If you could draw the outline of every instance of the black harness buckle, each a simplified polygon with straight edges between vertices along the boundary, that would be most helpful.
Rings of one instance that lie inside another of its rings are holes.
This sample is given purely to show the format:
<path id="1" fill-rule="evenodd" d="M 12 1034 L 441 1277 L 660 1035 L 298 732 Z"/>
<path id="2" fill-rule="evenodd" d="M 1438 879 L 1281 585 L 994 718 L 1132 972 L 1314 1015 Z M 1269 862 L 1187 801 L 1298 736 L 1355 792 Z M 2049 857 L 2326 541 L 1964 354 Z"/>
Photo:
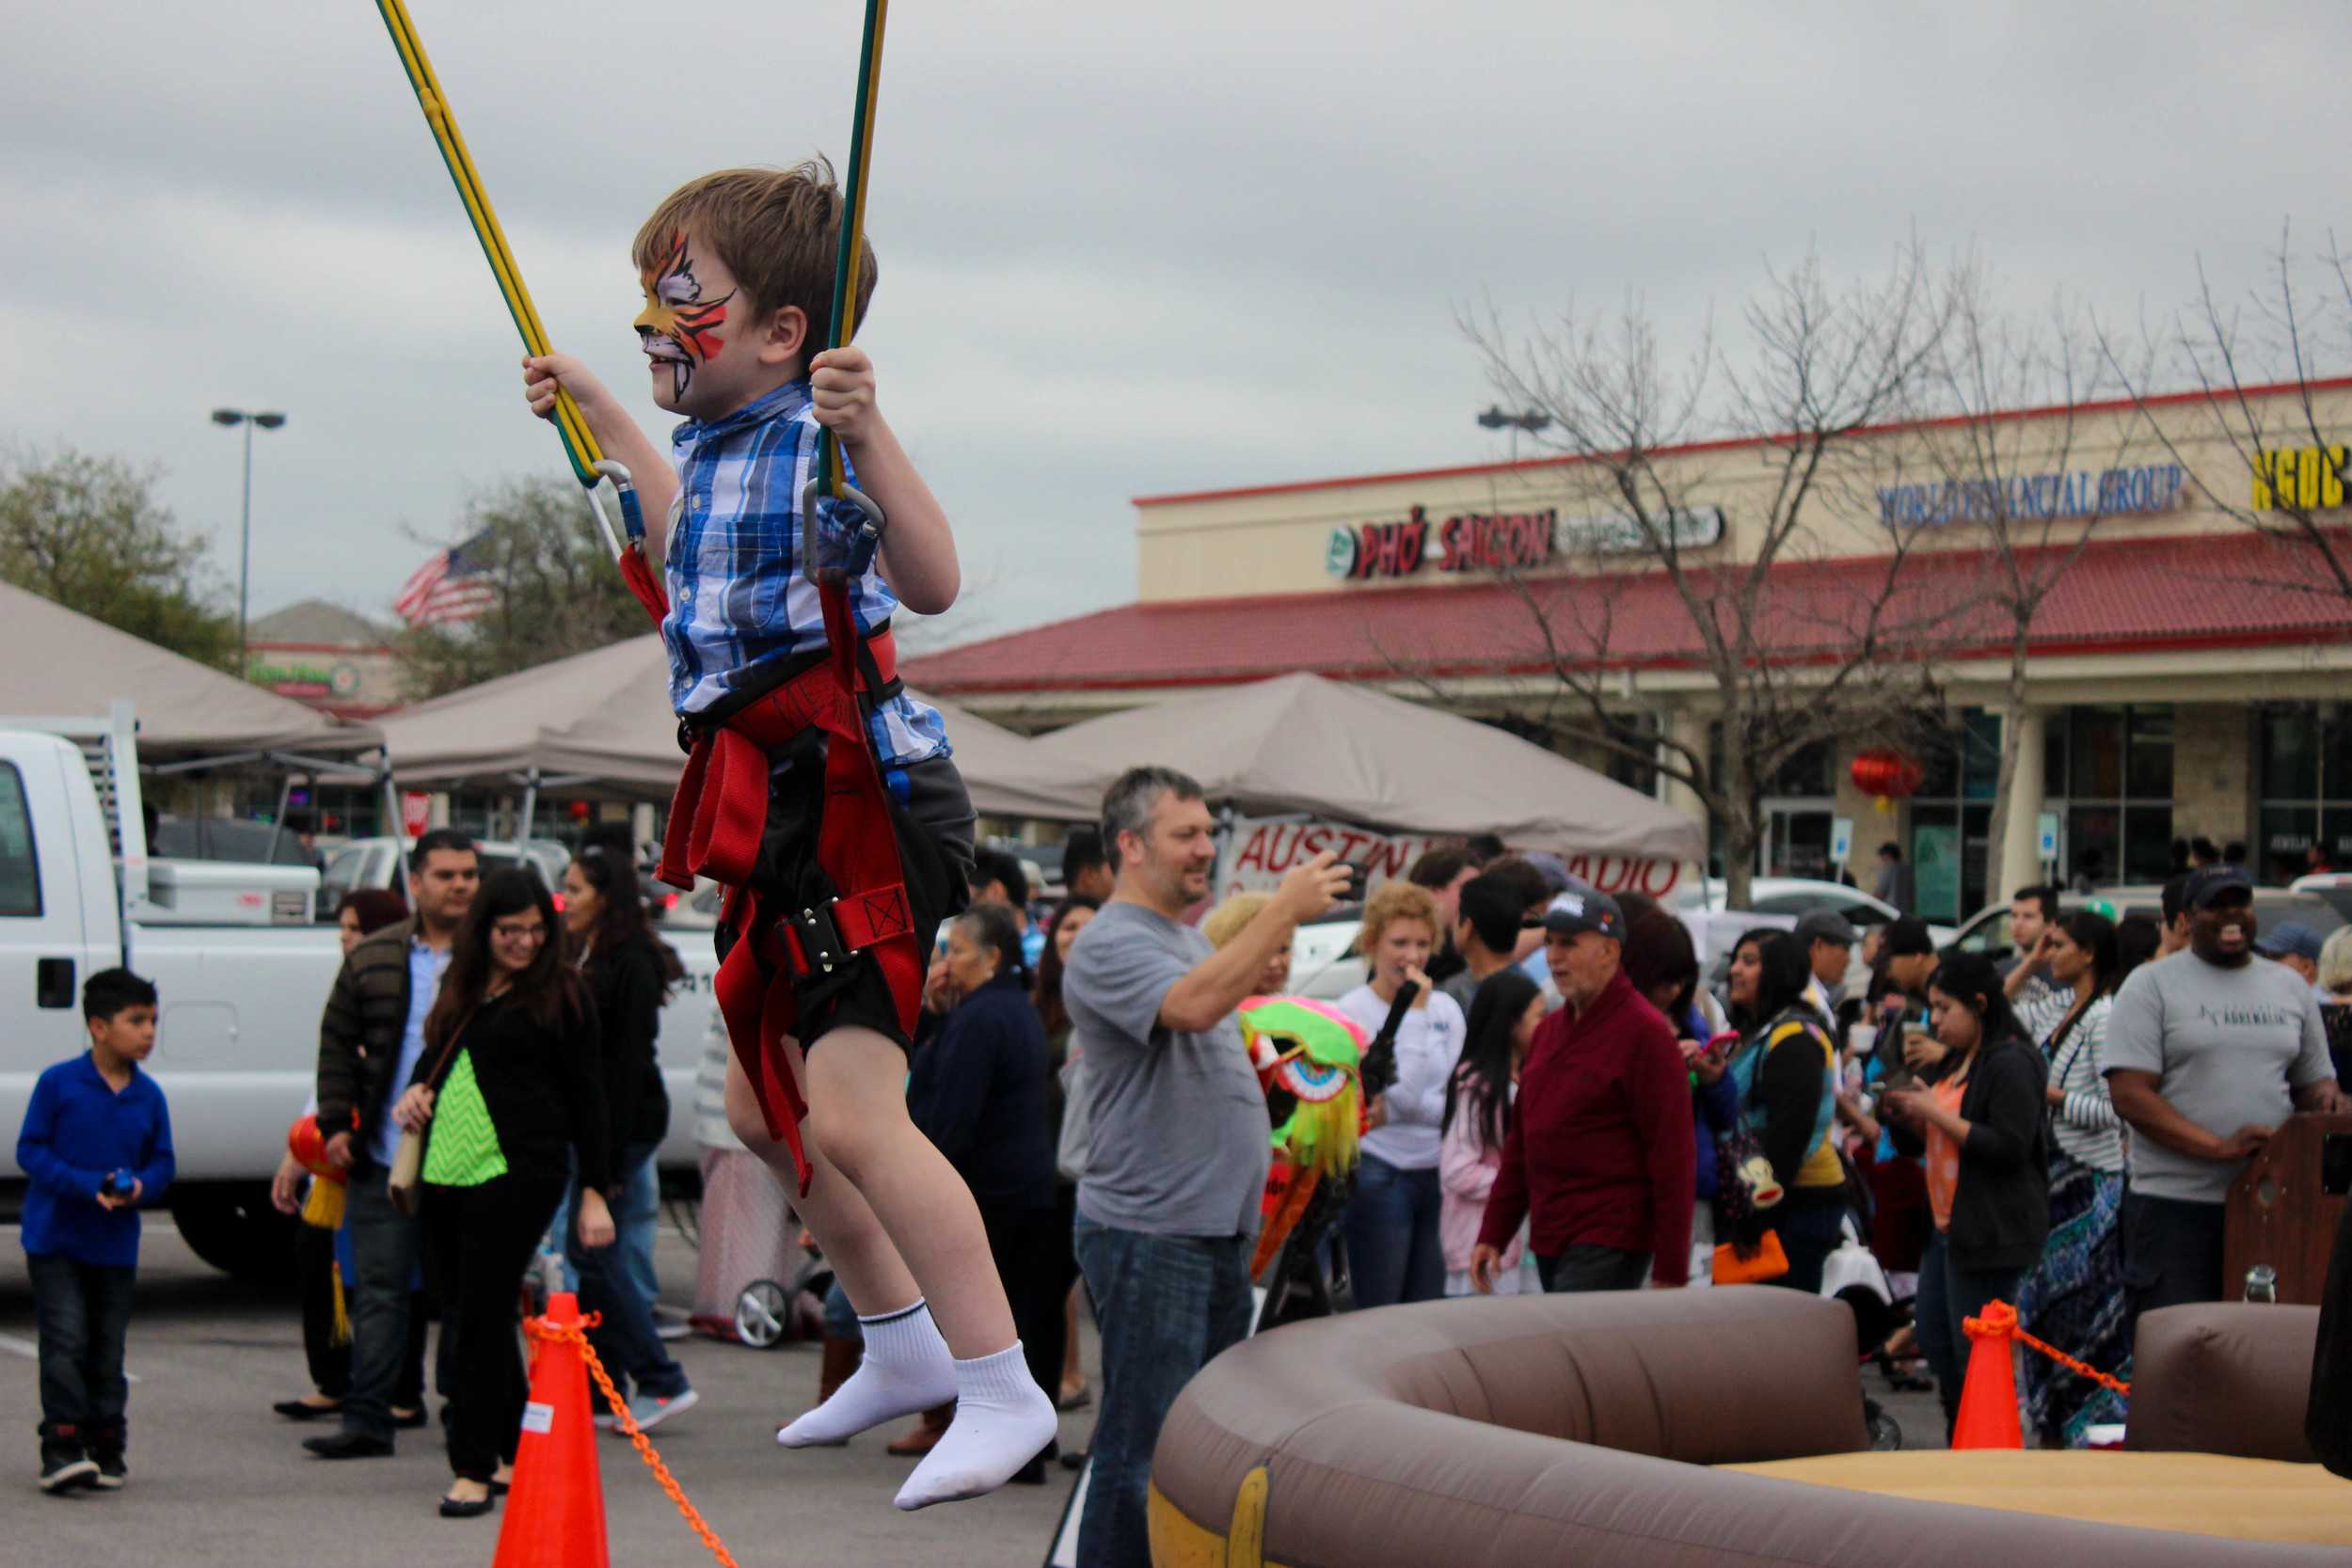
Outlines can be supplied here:
<path id="1" fill-rule="evenodd" d="M 845 941 L 831 913 L 837 898 L 803 910 L 788 921 L 797 937 L 803 967 L 830 974 L 839 963 L 847 962 L 855 954 Z"/>

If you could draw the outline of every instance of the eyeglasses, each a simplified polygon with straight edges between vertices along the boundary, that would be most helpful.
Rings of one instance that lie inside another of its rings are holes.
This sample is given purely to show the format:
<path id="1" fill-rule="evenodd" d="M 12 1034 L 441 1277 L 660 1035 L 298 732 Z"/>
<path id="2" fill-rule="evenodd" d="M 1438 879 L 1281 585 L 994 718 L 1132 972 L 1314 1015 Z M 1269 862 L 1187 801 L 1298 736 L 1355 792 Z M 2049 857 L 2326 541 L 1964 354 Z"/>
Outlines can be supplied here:
<path id="1" fill-rule="evenodd" d="M 520 942 L 535 942 L 544 940 L 548 933 L 544 922 L 534 922 L 527 925 L 509 922 L 498 922 L 491 927 L 491 935 L 501 940 Z"/>

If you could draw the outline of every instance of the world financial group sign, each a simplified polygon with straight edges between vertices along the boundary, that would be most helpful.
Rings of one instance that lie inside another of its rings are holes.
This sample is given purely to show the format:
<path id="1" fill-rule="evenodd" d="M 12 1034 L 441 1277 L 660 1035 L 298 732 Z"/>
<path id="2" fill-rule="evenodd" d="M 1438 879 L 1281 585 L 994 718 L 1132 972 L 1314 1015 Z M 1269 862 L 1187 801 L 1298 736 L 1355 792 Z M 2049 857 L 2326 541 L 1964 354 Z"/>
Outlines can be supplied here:
<path id="1" fill-rule="evenodd" d="M 1576 555 L 1628 553 L 1646 546 L 1642 522 L 1629 514 L 1608 514 L 1562 517 L 1556 509 L 1513 514 L 1469 513 L 1433 520 L 1418 503 L 1403 520 L 1378 521 L 1334 528 L 1327 540 L 1327 571 L 1333 577 L 1355 580 L 1408 578 L 1427 569 L 1452 574 L 1523 571 Z M 1724 531 L 1721 509 L 1705 507 L 1676 511 L 1661 525 L 1670 531 L 1677 548 L 1698 548 L 1719 543 Z"/>
<path id="2" fill-rule="evenodd" d="M 1991 521 L 2003 517 L 2025 519 L 2094 518 L 2107 515 L 2153 514 L 2171 510 L 2182 501 L 2187 477 L 2183 465 L 2171 463 L 2093 470 L 2088 469 L 1973 480 L 1954 480 L 1883 487 L 1877 492 L 1884 526 L 1909 528 Z"/>

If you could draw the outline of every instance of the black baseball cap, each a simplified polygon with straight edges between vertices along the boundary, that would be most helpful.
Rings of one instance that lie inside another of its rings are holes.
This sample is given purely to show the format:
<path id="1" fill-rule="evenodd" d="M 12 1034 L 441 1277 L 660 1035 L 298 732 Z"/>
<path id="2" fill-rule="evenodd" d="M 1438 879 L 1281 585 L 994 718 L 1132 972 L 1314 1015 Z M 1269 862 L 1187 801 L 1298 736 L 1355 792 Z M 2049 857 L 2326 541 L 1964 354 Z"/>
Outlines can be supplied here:
<path id="1" fill-rule="evenodd" d="M 2199 911 L 2210 908 L 2222 901 L 2225 894 L 2233 891 L 2249 897 L 2254 884 L 2243 867 L 2226 863 L 2203 866 L 2191 874 L 2183 895 L 2183 903 L 2189 911 Z"/>
<path id="2" fill-rule="evenodd" d="M 1611 895 L 1588 888 L 1574 888 L 1557 895 L 1547 908 L 1543 919 L 1546 931 L 1567 935 L 1589 932 L 1622 941 L 1626 925 L 1620 905 Z"/>
<path id="3" fill-rule="evenodd" d="M 1901 916 L 1885 926 L 1883 951 L 1889 957 L 1933 956 L 1937 950 L 1927 923 L 1916 916 Z"/>

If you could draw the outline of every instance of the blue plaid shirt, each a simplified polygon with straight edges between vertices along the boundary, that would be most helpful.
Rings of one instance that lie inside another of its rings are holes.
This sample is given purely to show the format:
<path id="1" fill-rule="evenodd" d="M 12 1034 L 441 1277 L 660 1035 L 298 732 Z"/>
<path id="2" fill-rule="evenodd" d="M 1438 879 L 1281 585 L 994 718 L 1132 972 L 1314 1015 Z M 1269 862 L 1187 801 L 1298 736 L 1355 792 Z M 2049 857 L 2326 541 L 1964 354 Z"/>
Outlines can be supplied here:
<path id="1" fill-rule="evenodd" d="M 826 645 L 818 591 L 799 569 L 802 536 L 801 497 L 815 472 L 818 431 L 806 381 L 793 381 L 718 421 L 684 420 L 672 435 L 680 489 L 670 519 L 665 571 L 672 609 L 660 626 L 670 659 L 673 706 L 683 717 L 703 711 L 753 680 L 759 666 Z M 901 693 L 878 706 L 873 722 L 877 754 L 885 767 L 901 768 L 951 752 L 939 714 Z M 863 630 L 892 616 L 898 601 L 871 567 L 851 590 L 850 606 Z"/>

